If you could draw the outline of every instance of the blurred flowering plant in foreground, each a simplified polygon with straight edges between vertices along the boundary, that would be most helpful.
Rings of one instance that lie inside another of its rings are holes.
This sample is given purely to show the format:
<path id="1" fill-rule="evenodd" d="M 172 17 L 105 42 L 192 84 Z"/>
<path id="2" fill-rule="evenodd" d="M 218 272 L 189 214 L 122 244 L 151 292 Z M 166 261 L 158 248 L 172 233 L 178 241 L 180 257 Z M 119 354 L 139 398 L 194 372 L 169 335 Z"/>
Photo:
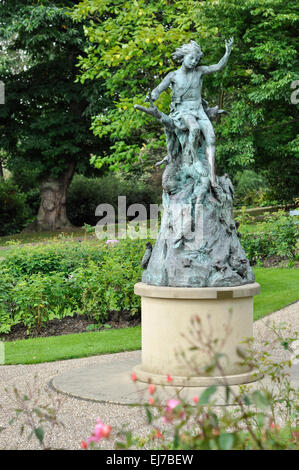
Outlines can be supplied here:
<path id="1" fill-rule="evenodd" d="M 233 387 L 225 383 L 225 375 L 223 379 L 221 405 L 219 405 L 218 387 L 213 385 L 194 395 L 188 400 L 182 396 L 181 390 L 173 386 L 174 378 L 167 374 L 166 380 L 168 385 L 164 387 L 149 383 L 146 393 L 141 403 L 137 405 L 144 410 L 147 429 L 143 435 L 135 435 L 126 424 L 117 429 L 97 418 L 93 432 L 81 442 L 81 449 L 126 449 L 199 450 L 203 449 L 220 450 L 299 450 L 299 390 L 294 388 L 290 380 L 289 371 L 294 361 L 298 359 L 295 347 L 298 343 L 298 333 L 288 336 L 283 324 L 271 327 L 274 339 L 271 343 L 265 341 L 264 348 L 256 347 L 251 337 L 245 342 L 246 346 L 239 349 L 240 364 L 262 373 L 267 380 Z M 20 436 L 29 433 L 29 438 L 35 437 L 41 449 L 55 449 L 56 429 L 63 424 L 59 417 L 63 399 L 59 395 L 51 393 L 47 402 L 41 403 L 37 386 L 32 386 L 28 392 L 23 394 L 14 387 L 11 398 L 15 408 L 15 416 L 9 424 L 20 423 Z M 199 321 L 194 319 L 193 351 L 194 339 L 198 335 L 198 348 L 201 352 L 206 348 L 210 350 L 212 361 L 207 368 L 210 373 L 216 370 L 222 372 L 222 357 L 217 351 L 217 344 L 201 333 Z M 270 349 L 286 356 L 285 360 L 276 361 L 266 349 Z M 130 377 L 134 384 L 139 378 L 133 372 Z M 172 393 L 170 398 L 169 393 L 170 388 Z"/>
<path id="2" fill-rule="evenodd" d="M 149 383 L 143 406 L 149 430 L 145 437 L 136 435 L 125 426 L 120 429 L 111 429 L 99 439 L 90 438 L 82 447 L 86 449 L 91 448 L 101 448 L 103 439 L 110 439 L 111 447 L 118 449 L 154 449 L 171 450 L 175 449 L 188 450 L 206 449 L 215 450 L 299 450 L 299 390 L 294 388 L 290 381 L 289 373 L 294 357 L 292 345 L 298 341 L 298 333 L 286 338 L 283 324 L 271 327 L 277 347 L 288 356 L 285 360 L 276 361 L 267 350 L 269 343 L 265 341 L 263 350 L 257 349 L 252 338 L 247 339 L 238 351 L 241 365 L 247 366 L 251 370 L 264 375 L 264 380 L 249 384 L 231 387 L 227 384 L 223 373 L 221 356 L 217 351 L 217 342 L 207 341 L 203 342 L 202 338 L 207 338 L 201 331 L 200 322 L 195 318 L 193 323 L 195 333 L 193 337 L 192 347 L 194 350 L 194 336 L 199 339 L 198 350 L 208 349 L 212 360 L 207 368 L 211 374 L 215 369 L 223 376 L 222 401 L 219 406 L 219 388 L 214 385 L 203 389 L 201 393 L 188 400 L 181 396 L 181 392 L 172 385 L 173 397 L 165 399 L 162 394 L 167 390 L 168 398 L 170 386 L 164 387 Z M 135 373 L 131 373 L 131 380 L 135 383 L 138 379 Z M 167 374 L 167 383 L 172 384 L 173 378 Z M 271 350 L 275 346 L 271 342 Z"/>

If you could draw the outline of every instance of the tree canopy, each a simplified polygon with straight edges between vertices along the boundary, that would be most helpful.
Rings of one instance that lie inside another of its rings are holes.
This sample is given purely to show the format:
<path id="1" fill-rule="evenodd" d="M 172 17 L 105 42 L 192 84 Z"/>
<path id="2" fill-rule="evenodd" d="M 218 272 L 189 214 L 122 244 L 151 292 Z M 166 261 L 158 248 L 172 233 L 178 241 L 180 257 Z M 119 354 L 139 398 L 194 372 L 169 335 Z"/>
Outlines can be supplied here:
<path id="1" fill-rule="evenodd" d="M 111 143 L 109 152 L 103 152 L 92 160 L 98 168 L 107 163 L 113 168 L 123 167 L 127 170 L 140 154 L 146 155 L 150 148 L 160 148 L 165 144 L 163 130 L 149 117 L 134 110 L 134 103 L 142 104 L 149 88 L 154 88 L 169 71 L 179 68 L 170 56 L 177 47 L 192 39 L 200 43 L 204 53 L 202 64 L 217 63 L 224 53 L 224 40 L 232 36 L 235 40 L 234 47 L 228 66 L 223 71 L 205 78 L 203 91 L 205 99 L 213 105 L 217 103 L 229 113 L 216 123 L 218 173 L 222 171 L 234 172 L 241 168 L 251 167 L 265 171 L 280 197 L 287 199 L 299 190 L 295 173 L 298 168 L 298 139 L 296 132 L 297 107 L 291 103 L 291 84 L 297 77 L 298 70 L 296 33 L 298 21 L 295 0 L 243 0 L 209 0 L 205 1 L 185 0 L 104 0 L 83 0 L 73 8 L 72 16 L 75 21 L 85 23 L 84 30 L 90 44 L 79 58 L 81 83 L 100 80 L 105 80 L 105 95 L 112 105 L 107 108 L 101 108 L 93 118 L 92 130 L 99 137 L 109 136 Z M 158 100 L 158 106 L 166 113 L 169 105 L 169 92 L 164 92 Z"/>
<path id="2" fill-rule="evenodd" d="M 66 213 L 67 190 L 77 166 L 89 165 L 90 155 L 104 145 L 90 130 L 92 108 L 95 102 L 105 103 L 102 92 L 102 86 L 91 81 L 83 86 L 80 82 L 75 82 L 77 71 L 77 56 L 84 51 L 87 41 L 81 24 L 75 24 L 67 12 L 76 2 L 66 0 L 62 1 L 46 1 L 2 0 L 1 5 L 0 32 L 0 44 L 3 52 L 0 62 L 0 73 L 6 89 L 6 102 L 0 109 L 0 121 L 1 147 L 6 156 L 6 165 L 14 174 L 24 171 L 28 174 L 34 174 L 40 185 L 41 201 L 36 221 L 32 227 L 39 230 L 61 229 L 70 226 Z"/>
<path id="3" fill-rule="evenodd" d="M 99 87 L 83 86 L 75 81 L 77 70 L 76 63 L 77 57 L 84 49 L 86 41 L 82 25 L 75 25 L 70 17 L 66 13 L 66 8 L 75 5 L 70 1 L 39 1 L 3 0 L 1 4 L 0 35 L 4 52 L 0 62 L 1 78 L 5 83 L 6 95 L 6 103 L 0 110 L 1 147 L 8 151 L 8 167 L 14 170 L 25 166 L 35 171 L 41 179 L 59 176 L 71 162 L 75 164 L 83 161 L 88 162 L 92 151 L 100 146 L 100 142 L 90 131 L 90 97 L 99 98 L 101 94 Z"/>

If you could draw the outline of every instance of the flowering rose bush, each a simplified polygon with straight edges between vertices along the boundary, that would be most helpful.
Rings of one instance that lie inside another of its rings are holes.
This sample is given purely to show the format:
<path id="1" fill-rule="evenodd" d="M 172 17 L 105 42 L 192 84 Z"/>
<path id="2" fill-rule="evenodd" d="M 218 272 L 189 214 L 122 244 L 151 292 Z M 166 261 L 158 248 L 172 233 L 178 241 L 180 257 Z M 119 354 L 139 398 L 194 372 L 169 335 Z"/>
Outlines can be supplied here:
<path id="1" fill-rule="evenodd" d="M 105 438 L 109 438 L 111 431 L 111 427 L 110 425 L 106 425 L 99 419 L 97 419 L 97 423 L 94 430 L 92 434 L 87 440 L 86 442 L 84 441 L 81 442 L 81 446 L 84 450 L 85 449 L 91 444 L 99 442 L 101 439 Z"/>
<path id="2" fill-rule="evenodd" d="M 223 387 L 225 397 L 224 402 L 227 406 L 217 406 L 215 399 L 217 386 L 210 386 L 189 400 L 182 397 L 179 390 L 172 386 L 173 397 L 166 400 L 161 398 L 161 387 L 150 383 L 143 400 L 145 413 L 150 430 L 145 439 L 135 435 L 129 430 L 109 428 L 109 432 L 103 437 L 111 439 L 111 445 L 116 449 L 158 449 L 171 450 L 175 449 L 196 450 L 278 450 L 288 449 L 299 450 L 299 391 L 291 385 L 287 369 L 293 365 L 289 359 L 280 362 L 274 361 L 266 350 L 256 351 L 252 338 L 247 341 L 246 355 L 244 348 L 240 348 L 240 364 L 259 371 L 270 379 L 270 386 L 259 383 L 239 386 L 238 390 L 226 384 Z M 292 344 L 298 341 L 298 334 L 286 339 L 282 335 L 283 325 L 273 327 L 278 343 L 283 350 L 289 350 L 293 359 Z M 215 354 L 212 369 L 222 370 L 219 354 Z M 100 446 L 100 439 L 96 440 L 92 437 L 83 448 L 95 448 L 95 442 Z M 130 379 L 135 383 L 139 378 L 133 372 Z M 167 380 L 169 384 L 173 383 L 173 378 L 167 374 Z M 170 386 L 166 387 L 169 395 Z M 208 347 L 212 347 L 211 342 Z"/>
<path id="3" fill-rule="evenodd" d="M 229 406 L 216 406 L 215 397 L 217 386 L 207 387 L 199 394 L 188 400 L 180 396 L 180 390 L 167 386 L 168 393 L 172 389 L 172 397 L 166 400 L 161 398 L 161 386 L 150 383 L 143 400 L 143 407 L 149 430 L 145 438 L 135 434 L 124 424 L 121 428 L 114 428 L 98 418 L 91 435 L 81 442 L 81 449 L 100 449 L 105 441 L 105 449 L 109 445 L 111 449 L 156 449 L 171 450 L 175 449 L 190 450 L 257 450 L 299 450 L 299 390 L 294 388 L 290 382 L 287 369 L 292 366 L 292 360 L 299 358 L 294 352 L 293 347 L 298 341 L 298 334 L 286 338 L 281 332 L 283 326 L 273 327 L 278 343 L 284 351 L 289 351 L 291 359 L 279 362 L 272 359 L 267 350 L 254 350 L 252 339 L 248 340 L 247 354 L 241 354 L 241 363 L 258 370 L 269 378 L 269 387 L 259 383 L 234 387 L 224 385 L 224 404 Z M 14 387 L 13 394 L 16 407 L 15 417 L 11 422 L 20 421 L 20 434 L 24 436 L 24 431 L 30 429 L 29 437 L 35 436 L 42 449 L 50 449 L 51 435 L 58 425 L 64 426 L 57 417 L 62 403 L 60 396 L 51 396 L 51 405 L 38 402 L 38 391 L 34 388 L 25 395 L 21 394 Z M 130 378 L 134 384 L 139 377 L 133 372 Z M 221 367 L 216 356 L 213 367 Z M 167 374 L 168 383 L 173 385 L 173 378 Z"/>

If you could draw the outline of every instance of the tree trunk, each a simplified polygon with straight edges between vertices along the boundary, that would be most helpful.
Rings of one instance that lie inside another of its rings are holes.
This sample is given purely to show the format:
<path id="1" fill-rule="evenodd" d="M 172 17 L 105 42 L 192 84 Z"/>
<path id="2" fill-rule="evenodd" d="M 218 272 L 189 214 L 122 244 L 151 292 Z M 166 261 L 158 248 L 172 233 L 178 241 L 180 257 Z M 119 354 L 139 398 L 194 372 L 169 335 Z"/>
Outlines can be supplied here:
<path id="1" fill-rule="evenodd" d="M 68 218 L 66 212 L 66 205 L 67 191 L 72 180 L 75 168 L 75 164 L 71 163 L 66 170 L 57 180 L 51 179 L 42 182 L 40 186 L 41 200 L 36 222 L 31 226 L 27 227 L 27 230 L 46 231 L 52 231 L 57 230 L 70 229 L 73 227 Z"/>

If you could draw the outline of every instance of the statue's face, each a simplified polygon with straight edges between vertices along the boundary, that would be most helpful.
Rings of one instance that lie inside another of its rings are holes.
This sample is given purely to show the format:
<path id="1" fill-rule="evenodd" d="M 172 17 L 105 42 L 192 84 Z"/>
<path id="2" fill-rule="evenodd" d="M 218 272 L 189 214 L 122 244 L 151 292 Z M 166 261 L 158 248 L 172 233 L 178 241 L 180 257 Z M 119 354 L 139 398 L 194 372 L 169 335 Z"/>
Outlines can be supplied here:
<path id="1" fill-rule="evenodd" d="M 192 69 L 197 66 L 200 60 L 200 56 L 195 52 L 190 52 L 184 56 L 183 63 L 187 69 Z"/>

